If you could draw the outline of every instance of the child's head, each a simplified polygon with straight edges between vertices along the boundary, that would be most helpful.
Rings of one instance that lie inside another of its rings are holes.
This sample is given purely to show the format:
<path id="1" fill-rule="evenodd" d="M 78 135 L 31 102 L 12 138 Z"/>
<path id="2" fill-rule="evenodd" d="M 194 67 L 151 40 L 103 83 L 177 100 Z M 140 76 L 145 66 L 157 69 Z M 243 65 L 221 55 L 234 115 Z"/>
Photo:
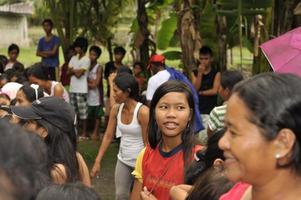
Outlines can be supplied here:
<path id="1" fill-rule="evenodd" d="M 124 57 L 126 53 L 126 51 L 123 47 L 119 46 L 117 47 L 115 47 L 114 50 L 114 55 L 115 61 L 120 62 L 121 62 Z"/>
<path id="2" fill-rule="evenodd" d="M 4 69 L 8 61 L 8 60 L 5 55 L 0 55 L 0 73 L 3 73 L 4 71 Z"/>
<path id="3" fill-rule="evenodd" d="M 11 44 L 8 48 L 8 52 L 9 60 L 12 61 L 16 61 L 19 54 L 20 50 L 18 46 L 19 45 L 13 44 Z"/>
<path id="4" fill-rule="evenodd" d="M 39 85 L 32 84 L 30 85 L 25 85 L 21 87 L 18 91 L 16 95 L 16 105 L 19 106 L 27 106 L 31 104 L 34 101 L 44 96 L 43 89 L 38 86 Z"/>
<path id="5" fill-rule="evenodd" d="M 53 26 L 53 21 L 50 19 L 44 19 L 42 23 L 43 28 L 46 33 L 51 33 Z"/>
<path id="6" fill-rule="evenodd" d="M 203 150 L 198 151 L 195 156 L 195 159 L 189 167 L 185 173 L 185 183 L 190 185 L 194 184 L 198 177 L 208 169 L 216 165 L 222 165 L 223 163 L 224 157 L 223 152 L 218 146 L 219 139 L 222 138 L 225 132 L 225 128 L 221 130 L 217 131 L 208 139 L 207 148 Z"/>
<path id="7" fill-rule="evenodd" d="M 9 106 L 10 104 L 10 99 L 8 95 L 4 93 L 0 92 L 0 105 L 4 105 Z"/>
<path id="8" fill-rule="evenodd" d="M 217 168 L 210 168 L 212 169 L 206 171 L 197 181 L 193 189 L 190 193 L 186 199 L 189 200 L 194 200 L 205 199 L 216 200 L 220 199 L 221 195 L 222 195 L 227 192 L 233 187 L 234 183 L 229 181 L 225 175 L 224 174 L 223 169 Z"/>
<path id="9" fill-rule="evenodd" d="M 46 84 L 44 83 L 49 80 L 48 72 L 48 68 L 41 63 L 37 63 L 33 65 L 27 70 L 27 75 L 30 83 L 35 84 L 37 84 L 42 87 Z"/>
<path id="10" fill-rule="evenodd" d="M 221 78 L 221 84 L 219 90 L 219 94 L 223 99 L 223 100 L 227 101 L 230 97 L 232 93 L 232 90 L 236 83 L 241 82 L 239 81 L 243 80 L 243 77 L 241 72 L 234 70 L 228 70 L 223 72 L 222 71 Z"/>
<path id="11" fill-rule="evenodd" d="M 100 198 L 96 192 L 93 189 L 86 186 L 79 182 L 74 182 L 76 183 L 69 183 L 62 185 L 55 185 L 49 186 L 43 189 L 38 195 L 36 199 L 37 200 L 51 200 L 55 199 L 60 200 L 62 199 L 67 200 L 100 200 Z"/>
<path id="12" fill-rule="evenodd" d="M 133 71 L 135 76 L 140 75 L 144 68 L 143 65 L 143 63 L 139 62 L 135 62 L 133 66 Z"/>
<path id="13" fill-rule="evenodd" d="M 117 74 L 114 80 L 113 91 L 114 89 L 114 97 L 116 101 L 116 102 L 121 103 L 125 102 L 127 98 L 131 98 L 137 100 L 138 100 L 139 96 L 139 86 L 134 76 L 128 73 L 123 73 L 118 73 Z"/>
<path id="14" fill-rule="evenodd" d="M 84 37 L 77 37 L 74 42 L 74 47 L 77 54 L 81 54 L 83 53 L 85 54 L 87 50 L 88 46 L 88 40 Z"/>
<path id="15" fill-rule="evenodd" d="M 97 46 L 94 45 L 90 47 L 89 52 L 89 56 L 91 61 L 95 61 L 100 57 L 101 53 L 102 53 L 101 48 L 100 48 Z"/>
<path id="16" fill-rule="evenodd" d="M 189 87 L 184 83 L 180 81 L 175 80 L 171 80 L 162 84 L 155 92 L 151 102 L 150 109 L 150 113 L 149 132 L 148 137 L 151 148 L 156 148 L 156 147 L 162 139 L 164 143 L 165 140 L 173 139 L 177 137 L 181 139 L 183 147 L 184 155 L 185 167 L 191 159 L 192 146 L 193 148 L 194 144 L 194 134 L 193 119 L 195 114 L 194 111 L 194 102 L 193 95 Z"/>

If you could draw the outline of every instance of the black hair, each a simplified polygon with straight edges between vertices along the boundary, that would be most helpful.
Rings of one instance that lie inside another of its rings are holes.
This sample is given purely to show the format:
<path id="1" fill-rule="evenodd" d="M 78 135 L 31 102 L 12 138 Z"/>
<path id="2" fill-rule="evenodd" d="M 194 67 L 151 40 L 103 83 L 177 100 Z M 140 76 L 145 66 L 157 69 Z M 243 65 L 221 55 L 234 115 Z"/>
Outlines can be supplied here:
<path id="1" fill-rule="evenodd" d="M 139 101 L 139 87 L 138 83 L 133 75 L 132 75 L 128 73 L 117 73 L 116 78 L 115 76 L 114 82 L 119 89 L 124 92 L 128 92 L 129 93 L 129 97 L 137 101 Z"/>
<path id="2" fill-rule="evenodd" d="M 144 66 L 142 62 L 136 62 L 133 64 L 133 68 L 135 68 L 135 66 L 138 66 L 136 65 L 140 66 L 141 70 L 143 71 L 144 70 Z"/>
<path id="3" fill-rule="evenodd" d="M 102 53 L 102 52 L 101 48 L 95 45 L 94 45 L 90 47 L 89 52 L 93 51 L 94 52 L 97 54 L 97 58 L 99 58 Z"/>
<path id="4" fill-rule="evenodd" d="M 37 89 L 37 91 L 32 87 L 28 84 L 26 84 L 22 86 L 19 90 L 21 90 L 25 95 L 26 99 L 30 102 L 32 102 L 44 96 L 43 90 L 42 88 L 38 86 Z"/>
<path id="5" fill-rule="evenodd" d="M 223 169 L 219 168 L 212 168 L 208 170 L 197 180 L 197 182 L 192 190 L 189 194 L 186 200 L 200 200 L 198 199 L 205 200 L 219 200 L 222 195 L 227 192 L 233 187 L 234 183 L 230 182 L 224 174 Z"/>
<path id="6" fill-rule="evenodd" d="M 212 167 L 216 159 L 220 159 L 224 160 L 225 159 L 223 153 L 223 151 L 218 147 L 218 143 L 219 141 L 223 136 L 225 132 L 225 128 L 215 132 L 208 140 L 207 144 L 207 148 L 204 150 L 199 150 L 196 154 L 197 160 L 193 161 L 187 170 L 186 169 L 184 181 L 185 183 L 190 185 L 194 184 L 198 177 L 208 169 Z"/>
<path id="7" fill-rule="evenodd" d="M 10 182 L 13 187 L 13 190 L 11 195 L 14 199 L 31 200 L 35 199 L 36 195 L 41 189 L 50 184 L 50 177 L 47 171 L 46 162 L 47 164 L 47 150 L 45 145 L 41 138 L 34 134 L 30 134 L 28 133 L 17 125 L 11 124 L 5 119 L 1 119 L 0 122 L 1 135 L 0 146 L 0 170 L 5 174 L 3 174 Z M 3 196 L 0 194 L 1 198 Z M 1 188 L 0 191 L 1 194 Z"/>
<path id="8" fill-rule="evenodd" d="M 150 104 L 150 108 L 148 134 L 148 138 L 150 146 L 154 150 L 161 141 L 162 135 L 160 130 L 158 127 L 155 117 L 156 113 L 155 112 L 156 105 L 163 96 L 171 92 L 176 92 L 185 94 L 191 111 L 191 119 L 188 123 L 182 134 L 183 156 L 185 170 L 192 161 L 192 154 L 193 156 L 192 150 L 196 143 L 195 141 L 194 128 L 193 124 L 194 124 L 195 111 L 194 110 L 194 100 L 193 95 L 189 87 L 184 83 L 180 81 L 174 80 L 169 80 L 158 87 L 154 94 Z"/>
<path id="9" fill-rule="evenodd" d="M 8 81 L 8 82 L 12 82 L 12 78 L 16 76 L 16 70 L 12 68 L 11 69 L 7 69 L 4 73 L 5 74 Z"/>
<path id="10" fill-rule="evenodd" d="M 18 55 L 20 51 L 19 46 L 13 43 L 14 44 L 9 45 L 8 49 L 8 53 L 12 52 L 10 51 L 16 50 Z"/>
<path id="11" fill-rule="evenodd" d="M 77 160 L 76 151 L 76 144 L 74 144 L 74 140 L 75 134 L 74 130 L 70 130 L 70 132 L 63 132 L 62 130 L 48 122 L 47 119 L 42 119 L 38 120 L 35 120 L 39 126 L 45 128 L 48 134 L 44 139 L 45 144 L 46 143 L 48 151 L 47 150 L 48 156 L 48 160 L 47 167 L 50 172 L 55 169 L 59 170 L 59 168 L 56 168 L 56 164 L 60 164 L 64 165 L 66 171 L 67 177 L 66 182 L 73 182 L 79 180 L 79 165 Z M 63 172 L 62 173 L 61 177 L 64 177 Z"/>
<path id="12" fill-rule="evenodd" d="M 26 73 L 27 73 L 27 77 L 33 76 L 37 78 L 37 79 L 46 80 L 50 80 L 48 71 L 48 67 L 44 64 L 41 62 L 37 63 L 36 63 L 29 68 Z"/>
<path id="13" fill-rule="evenodd" d="M 114 54 L 122 54 L 124 56 L 126 53 L 126 51 L 123 47 L 119 46 L 117 47 L 115 47 L 113 51 L 114 51 Z"/>
<path id="14" fill-rule="evenodd" d="M 123 73 L 127 73 L 132 75 L 132 71 L 129 67 L 122 65 L 124 66 L 120 66 L 117 70 L 117 74 Z"/>
<path id="15" fill-rule="evenodd" d="M 3 73 L 4 71 L 4 69 L 8 61 L 7 57 L 4 55 L 0 55 L 0 73 Z"/>
<path id="16" fill-rule="evenodd" d="M 210 55 L 212 57 L 213 56 L 213 52 L 210 47 L 206 46 L 202 46 L 199 50 L 199 54 L 202 55 Z"/>
<path id="17" fill-rule="evenodd" d="M 17 71 L 20 72 L 24 72 L 24 65 L 22 63 L 18 62 L 14 63 L 14 64 L 12 68 Z"/>
<path id="18" fill-rule="evenodd" d="M 78 47 L 80 47 L 83 52 L 86 53 L 88 46 L 88 42 L 87 38 L 83 37 L 77 37 L 74 42 L 74 44 L 73 44 L 75 48 Z"/>
<path id="19" fill-rule="evenodd" d="M 243 76 L 242 73 L 236 70 L 227 70 L 223 72 L 222 71 L 221 78 L 221 86 L 225 89 L 229 89 L 229 91 L 232 91 L 233 87 L 239 82 L 243 80 Z"/>
<path id="20" fill-rule="evenodd" d="M 268 140 L 272 140 L 276 138 L 280 130 L 286 128 L 291 130 L 296 135 L 296 140 L 292 150 L 292 154 L 290 160 L 287 164 L 280 166 L 278 163 L 278 167 L 292 167 L 297 173 L 301 174 L 301 154 L 300 150 L 301 140 L 301 97 L 300 93 L 301 89 L 301 78 L 295 75 L 291 74 L 262 73 L 251 78 L 251 79 L 240 82 L 233 88 L 233 94 L 238 96 L 244 103 L 251 113 L 249 117 L 249 121 L 257 126 L 264 137 Z"/>
<path id="21" fill-rule="evenodd" d="M 53 28 L 53 24 L 54 25 L 52 20 L 48 18 L 46 19 L 44 19 L 42 23 L 43 26 L 46 22 L 47 23 L 52 27 L 50 28 Z"/>
<path id="22" fill-rule="evenodd" d="M 37 200 L 100 200 L 100 198 L 96 192 L 96 191 L 91 188 L 86 186 L 79 182 L 74 182 L 76 183 L 70 183 L 62 185 L 54 185 L 44 188 L 38 195 L 36 199 Z"/>

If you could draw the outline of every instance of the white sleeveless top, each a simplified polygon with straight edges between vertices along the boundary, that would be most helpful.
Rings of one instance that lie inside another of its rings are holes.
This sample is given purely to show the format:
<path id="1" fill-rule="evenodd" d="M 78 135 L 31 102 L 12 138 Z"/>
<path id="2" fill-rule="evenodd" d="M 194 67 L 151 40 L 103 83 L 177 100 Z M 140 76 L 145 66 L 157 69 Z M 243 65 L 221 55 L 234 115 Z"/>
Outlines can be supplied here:
<path id="1" fill-rule="evenodd" d="M 99 88 L 97 87 L 93 89 L 88 89 L 88 93 L 87 102 L 89 106 L 99 106 L 100 104 L 100 99 Z M 100 64 L 96 64 L 90 72 L 89 70 L 88 76 L 88 80 L 95 80 L 97 77 L 97 72 L 99 65 Z"/>
<path id="2" fill-rule="evenodd" d="M 52 81 L 51 84 L 51 88 L 49 97 L 50 96 L 54 96 L 54 87 L 58 84 L 60 83 L 56 81 Z M 64 87 L 63 98 L 68 104 L 69 102 L 70 101 L 68 92 L 65 90 L 65 89 Z"/>
<path id="3" fill-rule="evenodd" d="M 131 167 L 135 167 L 136 158 L 140 152 L 144 147 L 143 139 L 142 134 L 142 130 L 141 126 L 138 121 L 138 113 L 139 109 L 142 105 L 142 103 L 138 102 L 134 110 L 133 117 L 133 118 L 130 124 L 123 124 L 121 121 L 121 116 L 122 110 L 124 106 L 124 103 L 121 104 L 117 115 L 117 130 L 118 128 L 121 134 L 121 140 L 120 145 L 119 152 L 117 156 L 120 161 L 127 165 Z"/>

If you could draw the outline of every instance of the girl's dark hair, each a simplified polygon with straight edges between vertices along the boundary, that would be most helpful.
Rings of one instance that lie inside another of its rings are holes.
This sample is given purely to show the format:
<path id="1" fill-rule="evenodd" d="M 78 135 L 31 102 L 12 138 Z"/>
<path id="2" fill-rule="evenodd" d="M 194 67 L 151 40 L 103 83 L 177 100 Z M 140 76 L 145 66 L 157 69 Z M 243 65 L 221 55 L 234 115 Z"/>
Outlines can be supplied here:
<path id="1" fill-rule="evenodd" d="M 47 159 L 47 149 L 45 144 L 37 134 L 30 134 L 20 127 L 20 126 L 9 123 L 6 119 L 1 119 L 0 122 L 1 137 L 0 144 L 0 172 L 0 176 L 7 176 L 5 177 L 0 177 L 1 181 L 4 178 L 8 179 L 7 184 L 11 183 L 13 188 L 12 195 L 14 199 L 33 200 L 41 189 L 49 185 L 51 181 L 46 167 Z M 0 192 L 0 196 L 3 197 L 2 193 L 4 188 L 1 186 Z M 3 192 L 9 192 L 8 190 Z"/>
<path id="2" fill-rule="evenodd" d="M 197 180 L 197 182 L 192 190 L 186 199 L 189 200 L 219 200 L 219 199 L 223 194 L 227 192 L 233 187 L 234 183 L 230 182 L 224 174 L 222 169 L 220 168 L 212 168 L 208 170 Z"/>
<path id="3" fill-rule="evenodd" d="M 100 198 L 96 192 L 96 191 L 91 188 L 86 186 L 79 182 L 74 182 L 76 183 L 69 183 L 62 185 L 54 185 L 44 188 L 38 195 L 36 199 L 37 200 L 55 200 L 53 199 L 60 200 L 100 200 Z"/>
<path id="4" fill-rule="evenodd" d="M 22 86 L 19 90 L 21 90 L 25 95 L 26 99 L 30 102 L 32 102 L 44 96 L 43 90 L 42 88 L 37 86 L 37 91 L 32 87 L 28 84 L 26 84 Z"/>
<path id="5" fill-rule="evenodd" d="M 292 167 L 297 173 L 301 174 L 301 155 L 300 151 L 301 139 L 301 97 L 300 93 L 301 89 L 301 80 L 298 76 L 291 74 L 264 73 L 255 76 L 252 78 L 239 83 L 234 87 L 233 94 L 238 96 L 252 113 L 249 117 L 250 122 L 258 126 L 261 131 L 261 134 L 268 140 L 272 140 L 276 138 L 280 130 L 286 128 L 291 130 L 296 135 L 296 140 L 292 150 L 291 160 L 286 165 L 278 165 L 278 167 Z"/>
<path id="6" fill-rule="evenodd" d="M 13 43 L 10 45 L 9 45 L 8 49 L 8 53 L 9 53 L 14 50 L 16 50 L 18 55 L 20 51 L 19 46 Z"/>
<path id="7" fill-rule="evenodd" d="M 77 37 L 74 42 L 74 44 L 73 44 L 75 48 L 78 47 L 80 47 L 83 52 L 86 53 L 88 46 L 88 40 L 84 37 Z"/>
<path id="8" fill-rule="evenodd" d="M 29 68 L 26 72 L 27 73 L 27 77 L 33 76 L 39 79 L 44 80 L 50 80 L 49 77 L 48 67 L 43 64 L 44 63 L 38 62 L 40 63 L 36 63 Z"/>
<path id="9" fill-rule="evenodd" d="M 117 73 L 116 78 L 115 76 L 114 82 L 118 88 L 124 92 L 128 92 L 129 93 L 129 97 L 138 101 L 140 100 L 139 91 L 139 87 L 138 83 L 133 75 L 129 74 L 130 73 L 126 73 L 122 72 L 124 73 Z"/>
<path id="10" fill-rule="evenodd" d="M 124 56 L 126 53 L 126 51 L 123 47 L 119 46 L 117 47 L 115 47 L 113 51 L 114 51 L 114 54 L 122 54 Z"/>
<path id="11" fill-rule="evenodd" d="M 76 133 L 67 133 L 62 131 L 62 130 L 43 119 L 36 120 L 38 125 L 46 129 L 48 133 L 44 140 L 47 146 L 48 152 L 48 160 L 47 167 L 50 173 L 54 168 L 55 164 L 63 164 L 65 168 L 67 175 L 67 182 L 73 182 L 79 180 L 79 176 L 78 171 L 79 167 L 76 155 L 76 146 L 72 140 L 72 135 Z"/>
<path id="12" fill-rule="evenodd" d="M 150 108 L 148 134 L 148 138 L 151 149 L 155 149 L 162 139 L 162 135 L 160 130 L 158 127 L 155 117 L 156 113 L 155 112 L 156 105 L 163 96 L 171 92 L 176 92 L 185 94 L 191 111 L 191 119 L 188 123 L 186 127 L 183 131 L 182 135 L 183 157 L 185 169 L 191 162 L 193 154 L 192 150 L 196 143 L 195 140 L 194 129 L 193 125 L 195 113 L 194 110 L 194 102 L 193 95 L 189 87 L 184 83 L 180 81 L 174 80 L 169 80 L 161 85 L 155 92 L 151 101 Z"/>
<path id="13" fill-rule="evenodd" d="M 133 68 L 136 66 L 140 66 L 141 70 L 143 71 L 144 70 L 144 66 L 142 62 L 136 62 L 133 64 Z"/>
<path id="14" fill-rule="evenodd" d="M 97 54 L 97 58 L 99 58 L 102 52 L 101 48 L 95 45 L 94 45 L 90 47 L 89 52 L 93 51 L 94 52 Z"/>
<path id="15" fill-rule="evenodd" d="M 191 185 L 194 184 L 198 177 L 208 169 L 212 167 L 216 159 L 220 159 L 224 160 L 225 159 L 223 153 L 223 151 L 219 148 L 218 143 L 219 141 L 223 136 L 226 130 L 224 129 L 220 129 L 222 130 L 217 131 L 209 138 L 207 143 L 207 147 L 205 150 L 201 150 L 196 153 L 196 158 L 199 159 L 192 162 L 192 163 L 186 171 L 185 174 L 184 182 Z"/>

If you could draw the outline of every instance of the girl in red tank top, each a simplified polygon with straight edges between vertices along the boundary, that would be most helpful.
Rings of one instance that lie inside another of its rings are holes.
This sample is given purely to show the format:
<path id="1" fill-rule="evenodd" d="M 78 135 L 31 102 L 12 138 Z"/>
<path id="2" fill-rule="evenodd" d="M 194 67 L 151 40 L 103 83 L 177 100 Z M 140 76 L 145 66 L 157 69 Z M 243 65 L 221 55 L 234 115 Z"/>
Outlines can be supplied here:
<path id="1" fill-rule="evenodd" d="M 194 106 L 193 96 L 188 86 L 182 82 L 171 80 L 161 85 L 156 91 L 151 102 L 150 109 L 150 117 L 148 139 L 149 144 L 139 155 L 136 162 L 136 166 L 134 171 L 132 174 L 136 177 L 131 199 L 146 199 L 150 198 L 166 200 L 171 198 L 169 196 L 169 191 L 172 186 L 184 183 L 184 170 L 190 163 L 193 159 L 194 153 L 202 147 L 196 146 L 194 140 L 195 136 L 193 130 Z"/>

